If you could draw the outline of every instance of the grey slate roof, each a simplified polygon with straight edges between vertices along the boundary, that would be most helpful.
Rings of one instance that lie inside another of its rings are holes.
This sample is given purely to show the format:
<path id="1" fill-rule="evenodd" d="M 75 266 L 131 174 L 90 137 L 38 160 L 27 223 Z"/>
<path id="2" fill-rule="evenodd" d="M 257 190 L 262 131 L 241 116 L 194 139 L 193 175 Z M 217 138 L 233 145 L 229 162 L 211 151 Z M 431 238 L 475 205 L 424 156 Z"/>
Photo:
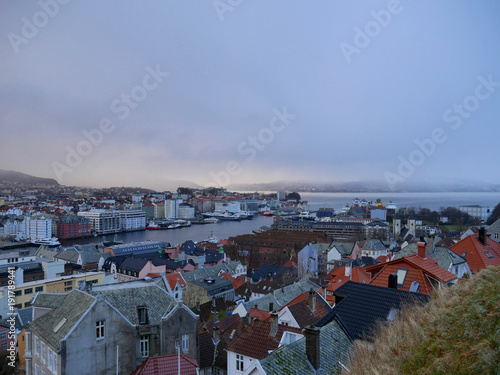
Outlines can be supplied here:
<path id="1" fill-rule="evenodd" d="M 17 313 L 16 318 L 20 329 L 22 329 L 28 326 L 28 324 L 32 321 L 33 313 L 33 308 L 31 307 L 21 309 L 17 310 Z"/>
<path id="2" fill-rule="evenodd" d="M 194 284 L 203 288 L 206 290 L 208 295 L 212 296 L 222 292 L 234 289 L 233 285 L 231 281 L 224 278 L 219 277 L 211 277 L 204 279 L 197 279 L 190 282 L 192 284 Z"/>
<path id="3" fill-rule="evenodd" d="M 37 293 L 34 298 L 31 304 L 35 306 L 55 308 L 61 305 L 63 302 L 66 296 L 66 294 L 58 293 Z"/>
<path id="4" fill-rule="evenodd" d="M 60 252 L 55 256 L 53 257 L 57 260 L 61 260 L 73 263 L 77 263 L 79 258 L 79 253 L 75 250 L 77 249 L 69 248 L 71 249 L 67 249 Z"/>
<path id="5" fill-rule="evenodd" d="M 315 292 L 320 287 L 308 279 L 301 281 L 295 283 L 276 290 L 264 296 L 245 303 L 245 306 L 248 308 L 255 307 L 255 304 L 257 304 L 259 308 L 263 308 L 267 309 L 271 301 L 276 309 L 277 309 L 287 304 L 295 298 L 304 292 L 308 291 L 312 288 Z"/>
<path id="6" fill-rule="evenodd" d="M 367 239 L 363 245 L 362 250 L 386 250 L 387 248 L 381 240 L 379 240 Z"/>
<path id="7" fill-rule="evenodd" d="M 183 276 L 186 282 L 192 282 L 195 280 L 203 279 L 207 277 L 214 277 L 218 276 L 220 272 L 226 272 L 234 275 L 237 266 L 241 264 L 239 261 L 233 261 L 228 263 L 223 263 L 207 267 L 204 267 L 196 270 L 184 272 Z"/>
<path id="8" fill-rule="evenodd" d="M 320 329 L 320 367 L 316 372 L 312 367 L 307 358 L 306 351 L 306 341 L 305 337 L 298 340 L 288 345 L 282 346 L 260 361 L 261 364 L 267 375 L 295 374 L 300 375 L 320 375 L 333 374 L 337 373 L 338 359 L 345 365 L 347 365 L 352 348 L 352 341 L 347 331 L 339 319 L 335 319 Z"/>
<path id="9" fill-rule="evenodd" d="M 74 290 L 67 294 L 61 294 L 64 298 L 58 308 L 51 311 L 36 319 L 30 324 L 30 328 L 35 331 L 54 348 L 58 347 L 60 340 L 64 338 L 86 312 L 95 301 L 96 298 L 78 290 Z M 57 332 L 54 332 L 54 328 L 64 319 L 67 319 Z M 41 293 L 38 297 L 43 296 Z"/>
<path id="10" fill-rule="evenodd" d="M 442 246 L 438 246 L 434 248 L 434 252 L 428 256 L 437 261 L 439 266 L 447 271 L 451 265 L 456 265 L 466 263 L 466 259 L 463 258 L 453 252 L 446 247 Z M 401 258 L 410 255 L 418 253 L 418 247 L 416 243 L 412 243 L 407 246 L 399 251 L 394 253 L 393 260 Z"/>
<path id="11" fill-rule="evenodd" d="M 159 284 L 163 283 L 162 279 L 158 278 L 155 282 L 149 282 L 142 280 L 106 285 L 94 286 L 91 292 L 93 296 L 103 295 L 106 301 L 112 305 L 134 325 L 139 325 L 138 306 L 146 306 L 148 316 L 149 324 L 159 324 L 163 316 L 175 305 L 175 301 Z"/>
<path id="12" fill-rule="evenodd" d="M 54 251 L 49 248 L 45 246 L 41 245 L 36 251 L 34 255 L 37 257 L 44 258 L 42 259 L 54 260 L 54 258 L 58 253 L 58 251 Z"/>
<path id="13" fill-rule="evenodd" d="M 339 253 L 343 256 L 349 255 L 352 254 L 355 244 L 354 242 L 338 242 L 336 241 L 331 243 L 331 246 L 336 248 Z"/>

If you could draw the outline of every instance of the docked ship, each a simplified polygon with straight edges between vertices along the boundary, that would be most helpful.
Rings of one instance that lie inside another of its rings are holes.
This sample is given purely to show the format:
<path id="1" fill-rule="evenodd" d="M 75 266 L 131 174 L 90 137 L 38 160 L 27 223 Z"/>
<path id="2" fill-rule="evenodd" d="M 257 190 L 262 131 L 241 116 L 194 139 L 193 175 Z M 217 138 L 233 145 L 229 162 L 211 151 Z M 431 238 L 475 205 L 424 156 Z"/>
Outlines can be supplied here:
<path id="1" fill-rule="evenodd" d="M 54 238 L 49 238 L 41 239 L 30 241 L 32 244 L 37 245 L 43 245 L 49 247 L 56 247 L 61 245 L 57 238 L 53 237 Z"/>
<path id="2" fill-rule="evenodd" d="M 203 213 L 202 215 L 208 218 L 212 217 L 217 219 L 221 221 L 240 221 L 242 218 L 238 215 L 233 214 L 227 211 L 223 212 L 218 211 L 214 211 L 214 212 L 207 213 Z"/>

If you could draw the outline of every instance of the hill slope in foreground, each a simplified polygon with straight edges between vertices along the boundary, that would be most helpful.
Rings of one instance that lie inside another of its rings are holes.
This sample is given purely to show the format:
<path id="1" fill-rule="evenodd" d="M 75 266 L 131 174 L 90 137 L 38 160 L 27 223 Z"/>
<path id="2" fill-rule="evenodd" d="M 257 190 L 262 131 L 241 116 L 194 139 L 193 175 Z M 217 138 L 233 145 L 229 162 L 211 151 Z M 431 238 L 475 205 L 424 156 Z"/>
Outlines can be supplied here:
<path id="1" fill-rule="evenodd" d="M 357 343 L 350 374 L 500 374 L 500 267 L 491 267 L 478 274 L 471 280 L 465 280 L 451 288 L 439 291 L 428 305 L 403 310 L 390 326 L 380 327 L 373 349 Z"/>

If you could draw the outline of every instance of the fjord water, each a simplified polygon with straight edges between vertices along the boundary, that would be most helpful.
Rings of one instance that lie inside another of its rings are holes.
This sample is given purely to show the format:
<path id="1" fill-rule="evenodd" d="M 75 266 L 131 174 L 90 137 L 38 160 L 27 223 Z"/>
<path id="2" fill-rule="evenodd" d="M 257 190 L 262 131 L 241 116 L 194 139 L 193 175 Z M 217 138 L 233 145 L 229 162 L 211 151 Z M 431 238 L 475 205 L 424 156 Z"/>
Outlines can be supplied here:
<path id="1" fill-rule="evenodd" d="M 380 198 L 383 203 L 388 204 L 390 200 L 399 208 L 403 207 L 428 208 L 432 210 L 438 210 L 442 207 L 457 207 L 461 205 L 475 204 L 493 207 L 500 202 L 500 192 L 492 193 L 301 193 L 302 200 L 308 201 L 311 210 L 316 210 L 323 207 L 332 207 L 338 211 L 347 203 L 351 204 L 354 198 L 364 199 L 368 201 L 375 201 Z M 151 240 L 158 240 L 168 242 L 172 245 L 180 244 L 187 240 L 199 241 L 204 240 L 213 235 L 220 239 L 226 239 L 232 236 L 252 233 L 252 229 L 257 229 L 263 226 L 270 226 L 273 222 L 273 218 L 255 215 L 253 220 L 233 221 L 225 221 L 215 224 L 194 225 L 190 227 L 167 230 L 127 232 L 114 235 L 100 236 L 93 238 L 74 240 L 63 242 L 64 246 L 74 243 L 94 243 L 115 238 L 127 242 Z"/>

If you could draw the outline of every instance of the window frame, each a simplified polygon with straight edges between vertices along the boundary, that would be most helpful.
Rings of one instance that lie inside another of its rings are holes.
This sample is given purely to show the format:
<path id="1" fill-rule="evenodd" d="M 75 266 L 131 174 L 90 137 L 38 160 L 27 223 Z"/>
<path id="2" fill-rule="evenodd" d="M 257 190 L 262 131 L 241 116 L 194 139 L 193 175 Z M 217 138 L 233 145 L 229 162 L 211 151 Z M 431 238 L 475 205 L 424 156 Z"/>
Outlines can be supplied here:
<path id="1" fill-rule="evenodd" d="M 408 273 L 408 269 L 400 268 L 398 268 L 397 271 L 397 285 L 398 287 L 402 287 L 404 284 Z M 402 279 L 400 283 L 400 274 Z M 400 273 L 401 271 L 401 275 Z"/>
<path id="2" fill-rule="evenodd" d="M 189 349 L 189 335 L 185 334 L 183 334 L 182 337 L 182 350 L 183 352 L 187 352 Z"/>
<path id="3" fill-rule="evenodd" d="M 96 320 L 96 325 L 95 329 L 96 340 L 103 340 L 105 337 L 105 320 L 98 320 L 97 322 Z"/>
<path id="4" fill-rule="evenodd" d="M 142 358 L 146 358 L 149 357 L 149 336 L 147 335 L 141 335 L 140 340 L 140 354 Z"/>
<path id="5" fill-rule="evenodd" d="M 236 370 L 239 371 L 243 372 L 244 370 L 244 356 L 240 354 L 236 354 Z"/>

